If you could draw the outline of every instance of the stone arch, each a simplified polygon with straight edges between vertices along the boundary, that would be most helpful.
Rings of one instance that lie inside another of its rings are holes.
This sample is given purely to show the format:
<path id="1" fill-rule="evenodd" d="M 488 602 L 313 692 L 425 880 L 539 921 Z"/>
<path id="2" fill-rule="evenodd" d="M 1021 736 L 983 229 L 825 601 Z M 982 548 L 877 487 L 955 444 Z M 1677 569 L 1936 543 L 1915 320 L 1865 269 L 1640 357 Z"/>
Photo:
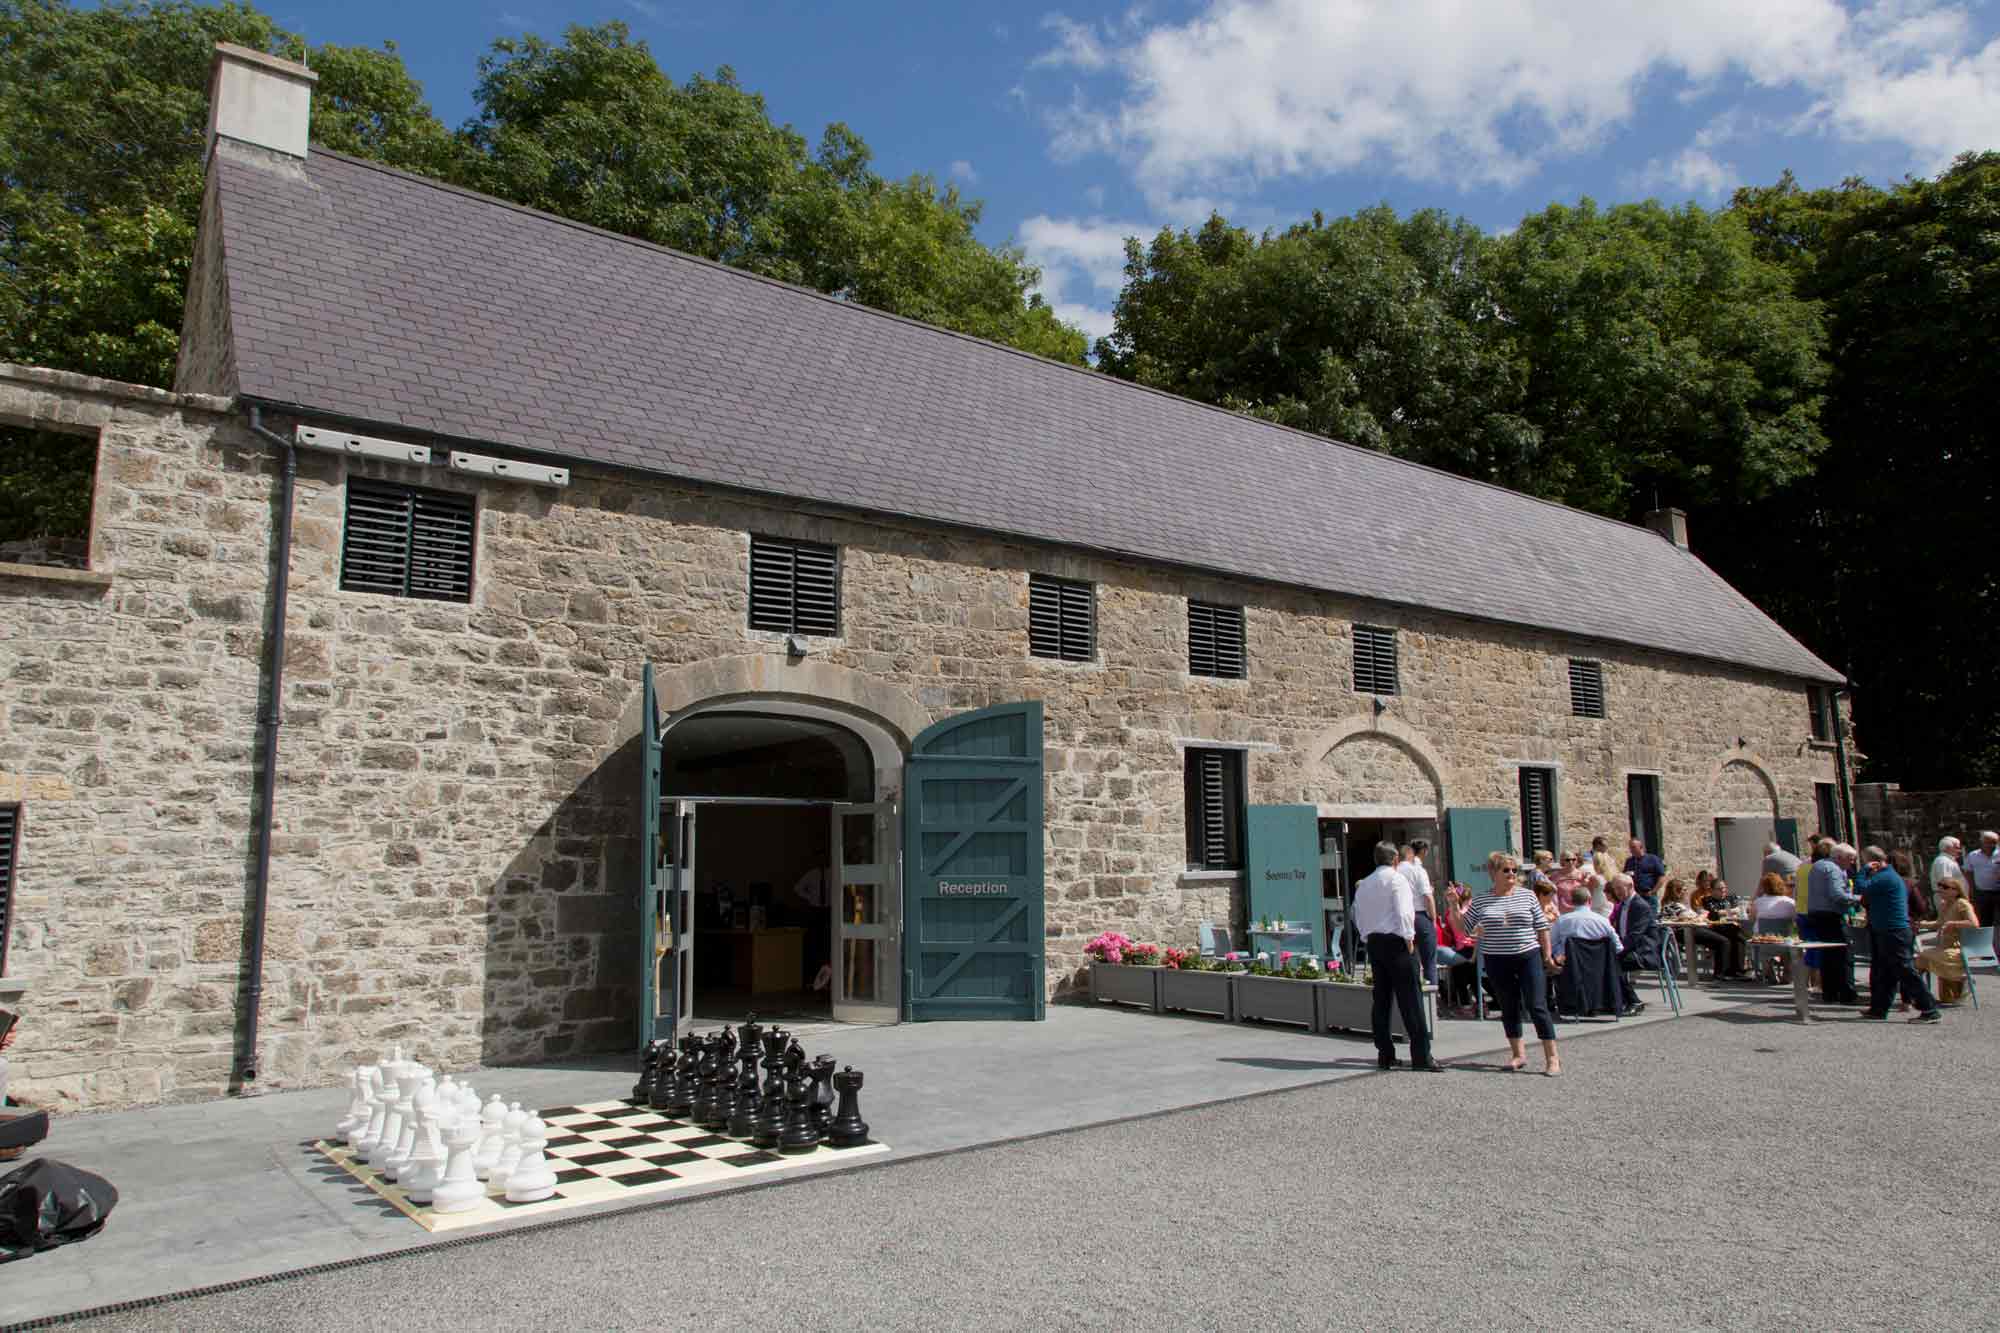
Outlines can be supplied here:
<path id="1" fill-rule="evenodd" d="M 1336 777 L 1345 786 L 1330 793 L 1335 802 L 1399 805 L 1425 805 L 1443 811 L 1445 796 L 1444 766 L 1435 748 L 1422 733 L 1393 717 L 1356 715 L 1322 731 L 1308 744 L 1309 773 L 1320 778 Z"/>
<path id="2" fill-rule="evenodd" d="M 792 661 L 779 654 L 747 654 L 655 669 L 655 687 L 660 714 L 651 725 L 667 729 L 686 716 L 738 707 L 827 720 L 851 729 L 868 744 L 876 769 L 878 798 L 886 799 L 900 791 L 902 762 L 913 739 L 932 721 L 910 693 L 858 671 L 809 657 Z M 638 693 L 636 689 L 621 721 L 620 744 L 637 736 L 640 724 Z"/>
<path id="3" fill-rule="evenodd" d="M 1747 750 L 1727 751 L 1712 765 L 1709 777 L 1709 810 L 1716 815 L 1767 815 L 1776 819 L 1780 808 L 1777 785 L 1771 775 L 1768 764 L 1758 755 Z"/>

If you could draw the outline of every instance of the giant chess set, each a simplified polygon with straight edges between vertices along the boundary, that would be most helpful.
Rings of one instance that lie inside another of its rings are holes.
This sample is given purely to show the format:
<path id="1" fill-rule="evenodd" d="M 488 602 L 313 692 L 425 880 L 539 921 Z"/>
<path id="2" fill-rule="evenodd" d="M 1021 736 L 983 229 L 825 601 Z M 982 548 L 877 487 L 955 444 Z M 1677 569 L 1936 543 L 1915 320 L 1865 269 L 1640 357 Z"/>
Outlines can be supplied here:
<path id="1" fill-rule="evenodd" d="M 737 1029 L 650 1043 L 642 1054 L 639 1080 L 630 1098 L 529 1111 L 494 1094 L 482 1103 L 478 1090 L 406 1058 L 400 1046 L 385 1060 L 350 1073 L 351 1104 L 333 1136 L 314 1145 L 324 1155 L 427 1229 L 437 1231 L 688 1187 L 889 1151 L 871 1139 L 858 1103 L 864 1075 L 823 1055 L 809 1061 L 797 1039 L 780 1027 L 763 1028 L 753 1018 Z"/>

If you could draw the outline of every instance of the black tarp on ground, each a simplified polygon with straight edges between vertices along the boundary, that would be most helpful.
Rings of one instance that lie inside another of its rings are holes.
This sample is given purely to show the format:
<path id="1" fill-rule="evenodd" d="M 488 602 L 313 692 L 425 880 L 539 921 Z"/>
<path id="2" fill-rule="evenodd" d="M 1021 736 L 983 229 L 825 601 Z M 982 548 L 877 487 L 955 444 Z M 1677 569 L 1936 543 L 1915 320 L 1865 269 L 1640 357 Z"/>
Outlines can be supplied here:
<path id="1" fill-rule="evenodd" d="M 101 1229 L 118 1200 L 117 1190 L 104 1178 L 57 1161 L 38 1159 L 0 1177 L 0 1263 L 31 1256 L 36 1252 L 87 1238 Z"/>

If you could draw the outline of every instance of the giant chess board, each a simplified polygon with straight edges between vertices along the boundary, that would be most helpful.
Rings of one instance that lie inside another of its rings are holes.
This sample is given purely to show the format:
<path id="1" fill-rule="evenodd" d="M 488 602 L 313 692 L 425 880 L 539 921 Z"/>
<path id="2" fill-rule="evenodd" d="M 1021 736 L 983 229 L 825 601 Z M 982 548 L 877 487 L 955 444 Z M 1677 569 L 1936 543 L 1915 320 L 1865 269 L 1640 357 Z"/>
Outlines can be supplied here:
<path id="1" fill-rule="evenodd" d="M 593 1204 L 632 1199 L 683 1188 L 853 1159 L 889 1151 L 888 1146 L 873 1141 L 842 1150 L 821 1145 L 808 1154 L 784 1155 L 708 1131 L 628 1100 L 549 1108 L 537 1112 L 548 1128 L 546 1155 L 556 1174 L 556 1194 L 534 1203 L 511 1203 L 489 1185 L 487 1197 L 471 1209 L 445 1215 L 409 1201 L 406 1191 L 357 1158 L 351 1148 L 322 1141 L 315 1144 L 317 1150 L 429 1231 L 447 1231 Z"/>

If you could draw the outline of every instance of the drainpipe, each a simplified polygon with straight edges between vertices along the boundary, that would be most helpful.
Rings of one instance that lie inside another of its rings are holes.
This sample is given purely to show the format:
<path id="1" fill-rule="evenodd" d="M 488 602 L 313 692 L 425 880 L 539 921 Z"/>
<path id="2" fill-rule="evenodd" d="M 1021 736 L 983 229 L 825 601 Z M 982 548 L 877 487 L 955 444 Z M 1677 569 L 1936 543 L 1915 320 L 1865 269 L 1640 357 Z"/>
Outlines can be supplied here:
<path id="1" fill-rule="evenodd" d="M 1836 746 L 1837 772 L 1842 810 L 1841 814 L 1844 832 L 1842 840 L 1850 845 L 1858 844 L 1858 825 L 1855 812 L 1850 772 L 1845 743 L 1846 721 L 1842 705 L 1842 699 L 1852 699 L 1853 684 L 1851 680 L 1833 692 L 1834 714 L 1832 721 Z"/>
<path id="2" fill-rule="evenodd" d="M 262 728 L 262 782 L 254 818 L 258 837 L 248 938 L 248 978 L 245 1033 L 239 1057 L 238 1077 L 242 1083 L 254 1083 L 258 1076 L 257 1059 L 272 847 L 279 732 L 282 721 L 282 690 L 285 654 L 289 573 L 296 480 L 296 455 L 294 442 L 265 428 L 258 405 L 249 406 L 249 426 L 254 435 L 283 450 L 279 524 L 275 561 L 272 623 L 267 642 L 267 703 L 259 722 Z"/>

